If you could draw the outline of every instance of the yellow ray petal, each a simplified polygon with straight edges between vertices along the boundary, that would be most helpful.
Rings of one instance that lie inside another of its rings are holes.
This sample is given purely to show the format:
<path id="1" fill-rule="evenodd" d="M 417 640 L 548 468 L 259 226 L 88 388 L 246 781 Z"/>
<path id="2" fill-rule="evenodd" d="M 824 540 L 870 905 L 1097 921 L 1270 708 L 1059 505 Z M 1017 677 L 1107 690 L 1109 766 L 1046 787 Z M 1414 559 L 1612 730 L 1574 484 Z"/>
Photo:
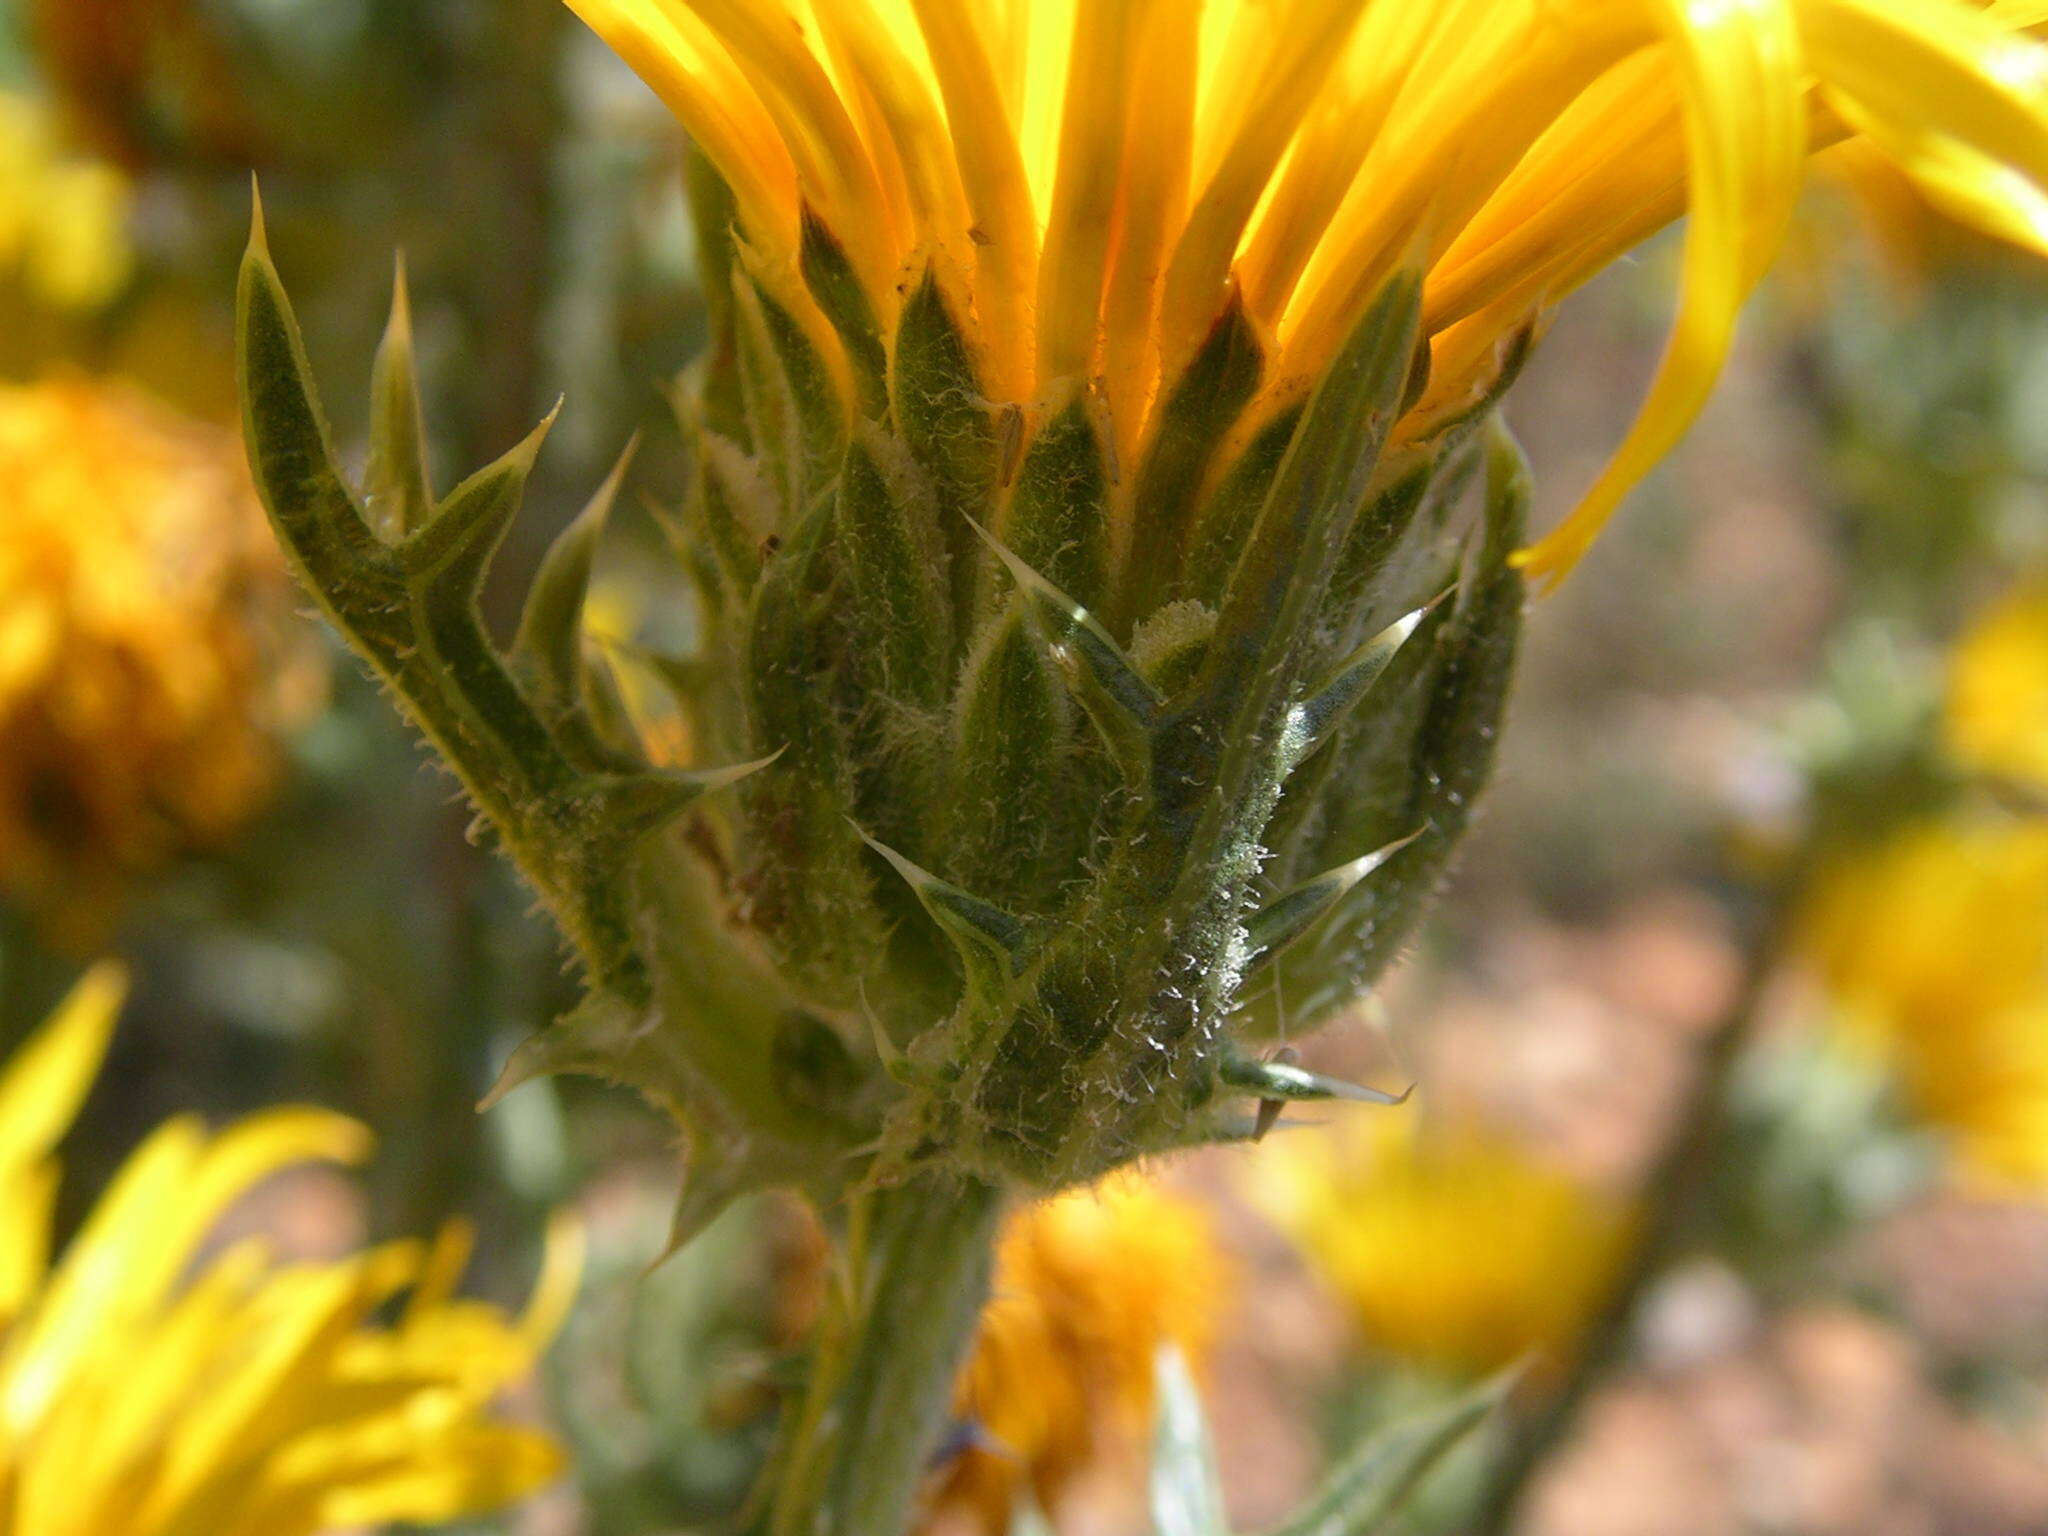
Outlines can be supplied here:
<path id="1" fill-rule="evenodd" d="M 1187 215 L 1198 78 L 1199 28 L 1181 4 L 1172 1 L 1151 5 L 1139 46 L 1142 65 L 1131 85 L 1129 105 L 1132 127 L 1127 143 L 1121 229 L 1104 303 L 1101 372 L 1123 462 L 1135 462 L 1138 437 L 1159 379 L 1158 318 L 1165 261 Z"/>
<path id="2" fill-rule="evenodd" d="M 240 1510 L 261 1494 L 248 1475 L 265 1449 L 286 1442 L 318 1410 L 317 1393 L 332 1378 L 332 1357 L 372 1311 L 413 1278 L 421 1255 L 417 1244 L 393 1244 L 339 1265 L 287 1272 L 272 1279 L 261 1294 L 260 1326 L 252 1329 L 249 1344 L 208 1394 L 192 1403 L 150 1497 L 138 1516 L 141 1526 L 169 1536 L 202 1536 L 231 1527 Z"/>
<path id="3" fill-rule="evenodd" d="M 906 49 L 922 45 L 913 23 L 903 20 L 885 22 L 870 0 L 813 0 L 814 13 L 822 32 L 870 94 L 881 134 L 886 136 L 894 161 L 901 169 L 912 227 L 919 243 L 949 246 L 964 267 L 966 253 L 958 249 L 970 222 L 959 170 L 949 151 L 949 140 L 939 102 L 935 99 L 926 69 Z"/>
<path id="4" fill-rule="evenodd" d="M 1738 313 L 1791 216 L 1800 186 L 1806 149 L 1803 66 L 1790 7 L 1781 0 L 1668 0 L 1670 46 L 1684 83 L 1691 182 L 1679 315 L 1671 342 L 1636 423 L 1593 489 L 1561 526 L 1521 557 L 1533 575 L 1553 582 L 1575 565 L 1623 497 L 1681 436 L 1709 394 L 1732 343 Z"/>
<path id="5" fill-rule="evenodd" d="M 586 1257 L 587 1242 L 582 1224 L 571 1212 L 561 1211 L 551 1217 L 544 1238 L 542 1266 L 526 1310 L 518 1327 L 533 1355 L 537 1357 L 559 1332 L 580 1288 Z"/>
<path id="6" fill-rule="evenodd" d="M 117 1348 L 128 1327 L 161 1305 L 209 1227 L 229 1203 L 261 1179 L 291 1164 L 314 1160 L 356 1161 L 367 1152 L 368 1134 L 354 1122 L 322 1110 L 281 1109 L 250 1117 L 208 1144 L 189 1116 L 164 1125 L 131 1157 L 59 1264 L 32 1324 L 0 1354 L 7 1422 L 22 1424 L 40 1412 L 65 1376 L 91 1351 Z"/>
<path id="7" fill-rule="evenodd" d="M 2048 47 L 1971 7 L 1952 0 L 1799 0 L 1799 29 L 1812 71 L 1835 93 L 1856 103 L 1863 123 L 1878 123 L 1907 138 L 1950 139 L 2021 172 L 2038 184 L 2048 184 Z"/>
<path id="8" fill-rule="evenodd" d="M 954 0 L 913 0 L 945 105 L 962 181 L 974 220 L 973 241 L 978 250 L 976 296 L 990 388 L 1002 399 L 1018 402 L 1029 397 L 1035 362 L 1030 307 L 1037 288 L 1038 236 L 1022 153 L 1004 104 L 1004 92 L 973 15 Z"/>
<path id="9" fill-rule="evenodd" d="M 1041 258 L 1038 312 L 1040 385 L 1087 373 L 1095 358 L 1106 269 L 1118 232 L 1119 197 L 1128 130 L 1132 76 L 1140 61 L 1139 44 L 1148 6 L 1141 0 L 1081 0 L 1077 8 L 1055 180 Z"/>
<path id="10" fill-rule="evenodd" d="M 18 1175 L 52 1151 L 70 1125 L 102 1064 L 126 990 L 126 971 L 114 963 L 102 963 L 83 976 L 49 1020 L 18 1050 L 0 1074 L 0 1181 Z"/>
<path id="11" fill-rule="evenodd" d="M 756 241 L 769 243 L 791 265 L 797 248 L 799 204 L 795 168 L 771 119 L 750 87 L 715 40 L 694 16 L 666 9 L 655 0 L 567 0 L 573 10 L 655 90 L 732 189 L 744 222 Z"/>
<path id="12" fill-rule="evenodd" d="M 1215 173 L 1201 189 L 1166 274 L 1162 312 L 1162 364 L 1169 377 L 1183 366 L 1227 302 L 1231 264 L 1246 228 L 1294 134 L 1324 80 L 1342 56 L 1361 9 L 1358 0 L 1331 0 L 1302 7 L 1280 38 L 1257 86 L 1250 93 L 1239 131 L 1220 153 Z"/>
<path id="13" fill-rule="evenodd" d="M 133 1295 L 133 1266 L 139 1262 L 160 1273 L 160 1230 L 153 1217 L 177 1199 L 203 1154 L 204 1136 L 195 1118 L 183 1117 L 162 1124 L 126 1162 L 65 1253 L 33 1318 L 0 1345 L 0 1425 L 19 1435 L 43 1413 L 81 1353 L 119 1339 L 97 1326 L 124 1298 Z"/>
<path id="14" fill-rule="evenodd" d="M 686 4 L 718 35 L 780 128 L 807 197 L 821 210 L 872 293 L 884 294 L 893 282 L 902 232 L 891 227 L 881 186 L 865 144 L 818 56 L 807 46 L 800 28 L 782 0 L 665 0 L 674 9 Z"/>
<path id="15" fill-rule="evenodd" d="M 7 1176 L 0 1176 L 0 1332 L 12 1324 L 41 1286 L 48 1261 L 51 1223 L 58 1183 L 58 1170 L 54 1160 L 22 1168 Z"/>

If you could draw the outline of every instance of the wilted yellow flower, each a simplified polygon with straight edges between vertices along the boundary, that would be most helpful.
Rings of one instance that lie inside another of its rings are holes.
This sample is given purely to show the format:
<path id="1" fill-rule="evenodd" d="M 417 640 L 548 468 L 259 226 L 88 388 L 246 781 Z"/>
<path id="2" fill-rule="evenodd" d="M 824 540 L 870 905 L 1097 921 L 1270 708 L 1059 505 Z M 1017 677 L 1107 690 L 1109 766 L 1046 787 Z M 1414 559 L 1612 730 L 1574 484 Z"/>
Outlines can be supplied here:
<path id="1" fill-rule="evenodd" d="M 1538 1352 L 1540 1364 L 1557 1365 L 1569 1352 L 1611 1283 L 1629 1227 L 1623 1208 L 1507 1140 L 1474 1125 L 1416 1127 L 1411 1117 L 1350 1116 L 1324 1128 L 1278 1136 L 1262 1149 L 1250 1172 L 1253 1197 L 1292 1238 L 1344 1306 L 1367 1345 L 1426 1368 L 1467 1377 L 1492 1373 Z"/>
<path id="2" fill-rule="evenodd" d="M 1232 1287 L 1230 1270 L 1205 1208 L 1152 1182 L 1121 1174 L 1103 1183 L 1022 1209 L 1009 1219 L 999 1244 L 995 1280 L 959 1389 L 958 1413 L 980 1430 L 983 1443 L 963 1454 L 950 1473 L 938 1507 L 976 1518 L 990 1532 L 1006 1530 L 1021 1490 L 1049 1511 L 1078 1477 L 1142 1445 L 1152 1416 L 1155 1356 L 1169 1342 L 1198 1364 L 1211 1347 Z"/>
<path id="3" fill-rule="evenodd" d="M 74 939 L 91 933 L 131 880 L 186 849 L 219 841 L 261 807 L 277 776 L 276 732 L 317 698 L 321 676 L 291 613 L 289 588 L 232 433 L 187 420 L 125 386 L 79 378 L 0 388 L 0 742 L 0 893 L 23 903 Z"/>
<path id="4" fill-rule="evenodd" d="M 1424 263 L 1434 373 L 1408 424 L 1417 437 L 1490 390 L 1508 352 L 1558 299 L 1659 227 L 1690 211 L 1683 301 L 1673 345 L 1639 423 L 1577 515 L 1537 552 L 1538 569 L 1568 567 L 1629 487 L 1677 437 L 1703 400 L 1730 344 L 1736 313 L 1785 231 L 1810 150 L 1859 132 L 1951 207 L 2036 248 L 2048 243 L 2046 53 L 2016 30 L 2048 18 L 2041 4 L 1955 0 L 1641 0 L 1565 5 L 1546 0 L 569 0 L 667 101 L 731 186 L 761 280 L 836 351 L 797 273 L 806 219 L 831 231 L 886 336 L 913 268 L 935 262 L 978 323 L 982 373 L 998 400 L 1034 406 L 1084 380 L 1101 397 L 1127 464 L 1139 459 L 1162 379 L 1171 383 L 1233 304 L 1278 351 L 1255 423 L 1307 391 L 1392 271 Z"/>
<path id="5" fill-rule="evenodd" d="M 126 176 L 108 164 L 64 153 L 49 114 L 34 99 L 0 92 L 0 287 L 18 285 L 30 301 L 59 310 L 91 310 L 111 300 L 130 276 L 134 257 L 126 229 L 132 195 Z"/>
<path id="6" fill-rule="evenodd" d="M 1803 945 L 1839 1003 L 1847 1041 L 1882 1055 L 1895 1068 L 1910 1111 L 1951 1138 L 1960 1172 L 1973 1181 L 2048 1190 L 2048 822 L 1992 821 L 1931 825 L 1907 833 L 1886 847 L 1846 860 L 1819 882 L 1803 919 Z"/>
<path id="7" fill-rule="evenodd" d="M 2048 578 L 2036 577 L 2013 590 L 1974 623 L 1951 652 L 1944 738 L 1950 754 L 1967 769 L 2005 778 L 2048 794 Z"/>
<path id="8" fill-rule="evenodd" d="M 559 1325 L 579 1281 L 581 1241 L 567 1225 L 552 1230 L 541 1277 L 523 1318 L 451 1295 L 467 1258 L 467 1236 L 452 1228 L 435 1244 L 394 1243 L 333 1263 L 279 1264 L 258 1237 L 209 1249 L 208 1232 L 232 1202 L 269 1175 L 300 1162 L 362 1158 L 367 1135 L 355 1122 L 312 1108 L 275 1108 L 213 1135 L 187 1115 L 160 1126 L 131 1157 L 52 1266 L 48 1246 L 59 1169 L 52 1156 L 100 1067 L 123 990 L 116 969 L 102 966 L 85 979 L 50 1022 L 0 1072 L 0 1532 L 10 1536 L 288 1536 L 395 1521 L 447 1521 L 524 1497 L 556 1475 L 560 1455 L 546 1435 L 489 1417 L 490 1401 L 528 1371 Z"/>

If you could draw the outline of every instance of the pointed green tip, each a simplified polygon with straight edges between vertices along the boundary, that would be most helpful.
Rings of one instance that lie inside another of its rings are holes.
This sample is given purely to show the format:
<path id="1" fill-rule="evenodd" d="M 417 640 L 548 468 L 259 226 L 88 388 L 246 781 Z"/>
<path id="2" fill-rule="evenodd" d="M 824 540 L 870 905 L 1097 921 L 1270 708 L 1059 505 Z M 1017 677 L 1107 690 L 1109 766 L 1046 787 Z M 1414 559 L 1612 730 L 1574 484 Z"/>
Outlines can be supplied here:
<path id="1" fill-rule="evenodd" d="M 586 520 L 601 527 L 608 519 L 642 443 L 642 433 L 636 429 L 621 450 L 605 480 L 579 515 L 579 520 Z"/>
<path id="2" fill-rule="evenodd" d="M 247 255 L 269 263 L 270 257 L 265 216 L 259 178 L 253 170 L 250 177 L 251 196 L 251 224 L 247 247 Z"/>
<path id="3" fill-rule="evenodd" d="M 566 396 L 558 396 L 553 405 L 527 436 L 506 458 L 520 463 L 523 469 L 530 470 L 563 410 Z"/>
<path id="4" fill-rule="evenodd" d="M 412 317 L 406 256 L 402 249 L 395 253 L 391 304 L 385 334 L 385 345 L 410 348 L 412 335 Z"/>

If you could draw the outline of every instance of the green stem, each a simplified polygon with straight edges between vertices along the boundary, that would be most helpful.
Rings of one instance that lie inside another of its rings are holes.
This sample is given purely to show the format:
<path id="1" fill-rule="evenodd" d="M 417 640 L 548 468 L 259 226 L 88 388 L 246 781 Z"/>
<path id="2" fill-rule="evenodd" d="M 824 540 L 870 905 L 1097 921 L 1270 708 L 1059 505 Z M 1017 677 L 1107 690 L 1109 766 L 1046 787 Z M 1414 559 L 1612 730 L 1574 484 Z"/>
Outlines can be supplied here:
<path id="1" fill-rule="evenodd" d="M 826 1324 L 809 1391 L 790 1430 L 772 1510 L 771 1536 L 902 1536 L 911 1524 L 914 1497 L 941 1436 L 959 1368 L 986 1294 L 1002 1197 L 997 1188 L 974 1181 L 928 1176 L 907 1184 L 858 1197 L 848 1239 L 850 1272 L 844 1297 Z"/>

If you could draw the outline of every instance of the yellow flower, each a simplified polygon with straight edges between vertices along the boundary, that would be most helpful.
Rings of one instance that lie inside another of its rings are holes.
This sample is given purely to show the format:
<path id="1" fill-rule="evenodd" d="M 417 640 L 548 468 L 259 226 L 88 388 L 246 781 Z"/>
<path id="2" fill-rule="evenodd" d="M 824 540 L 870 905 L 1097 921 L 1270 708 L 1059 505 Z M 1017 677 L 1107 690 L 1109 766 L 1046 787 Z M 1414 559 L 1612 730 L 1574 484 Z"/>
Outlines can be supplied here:
<path id="1" fill-rule="evenodd" d="M 1975 622 L 1951 652 L 1945 724 L 1946 748 L 1967 769 L 2009 779 L 2048 795 L 2048 577 L 2037 577 L 2020 585 Z"/>
<path id="2" fill-rule="evenodd" d="M 132 1155 L 52 1268 L 48 1248 L 58 1169 L 52 1155 L 100 1068 L 124 987 L 117 969 L 97 968 L 0 1074 L 0 1532 L 7 1536 L 291 1536 L 392 1521 L 447 1521 L 521 1499 L 557 1474 L 560 1454 L 545 1435 L 488 1417 L 490 1400 L 528 1371 L 559 1325 L 579 1281 L 581 1239 L 565 1224 L 551 1231 L 542 1275 L 523 1318 L 451 1296 L 468 1254 L 465 1233 L 451 1228 L 436 1244 L 396 1243 L 332 1263 L 278 1264 L 258 1237 L 209 1248 L 208 1233 L 227 1206 L 268 1175 L 306 1160 L 358 1161 L 367 1135 L 355 1122 L 312 1108 L 272 1109 L 211 1136 L 190 1116 L 166 1122 Z"/>
<path id="3" fill-rule="evenodd" d="M 1298 1245 L 1343 1305 L 1368 1346 L 1430 1369 L 1464 1377 L 1489 1374 L 1539 1352 L 1539 1364 L 1555 1366 L 1567 1355 L 1611 1282 L 1629 1228 L 1624 1212 L 1569 1175 L 1475 1125 L 1416 1128 L 1411 1117 L 1349 1116 L 1319 1130 L 1302 1130 L 1274 1138 L 1255 1158 L 1248 1185 L 1254 1199 Z"/>
<path id="4" fill-rule="evenodd" d="M 128 387 L 78 378 L 0 387 L 0 741 L 0 893 L 25 904 L 73 941 L 90 937 L 129 883 L 183 850 L 220 841 L 262 806 L 276 778 L 276 732 L 316 701 L 321 683 L 308 636 L 297 627 L 282 562 L 268 533 L 232 433 L 186 420 Z"/>
<path id="5" fill-rule="evenodd" d="M 733 189 L 751 264 L 828 351 L 831 339 L 796 274 L 807 219 L 839 242 L 885 335 L 914 273 L 930 265 L 974 317 L 989 395 L 1034 409 L 1082 383 L 1100 399 L 1126 463 L 1137 461 L 1159 396 L 1234 301 L 1278 354 L 1258 419 L 1305 393 L 1391 272 L 1422 262 L 1434 373 L 1406 428 L 1417 438 L 1488 392 L 1514 349 L 1558 299 L 1662 225 L 1691 212 L 1678 328 L 1638 424 L 1574 517 L 1533 553 L 1532 567 L 1555 574 L 1575 561 L 1624 492 L 1672 444 L 1701 404 L 1728 350 L 1738 309 L 1783 235 L 1810 150 L 1858 132 L 1953 208 L 2039 249 L 2048 243 L 2048 53 L 2018 30 L 2048 20 L 2048 5 L 2008 0 L 1230 0 L 568 0 L 665 99 Z"/>
<path id="6" fill-rule="evenodd" d="M 1883 848 L 1845 861 L 1820 880 L 1803 917 L 1802 944 L 1840 1005 L 1845 1039 L 1860 1049 L 1879 1052 L 1895 1070 L 1911 1112 L 1951 1137 L 1959 1171 L 1975 1183 L 2048 1189 L 2048 823 L 1994 821 L 1918 828 Z"/>
<path id="7" fill-rule="evenodd" d="M 126 227 L 133 195 L 125 176 L 111 165 L 62 153 L 51 117 L 39 104 L 21 95 L 0 93 L 0 284 L 18 284 L 32 301 L 59 310 L 96 310 L 115 297 L 130 275 L 134 258 Z"/>
<path id="8" fill-rule="evenodd" d="M 957 1412 L 980 1429 L 984 1442 L 956 1461 L 939 1499 L 939 1509 L 973 1516 L 990 1532 L 1007 1530 L 1019 1492 L 1026 1489 L 1048 1511 L 1079 1477 L 1142 1444 L 1152 1415 L 1155 1358 L 1169 1342 L 1198 1364 L 1209 1352 L 1233 1282 L 1206 1209 L 1149 1181 L 1122 1175 L 1021 1210 L 1010 1218 L 1000 1240 L 993 1290 L 960 1383 Z"/>

